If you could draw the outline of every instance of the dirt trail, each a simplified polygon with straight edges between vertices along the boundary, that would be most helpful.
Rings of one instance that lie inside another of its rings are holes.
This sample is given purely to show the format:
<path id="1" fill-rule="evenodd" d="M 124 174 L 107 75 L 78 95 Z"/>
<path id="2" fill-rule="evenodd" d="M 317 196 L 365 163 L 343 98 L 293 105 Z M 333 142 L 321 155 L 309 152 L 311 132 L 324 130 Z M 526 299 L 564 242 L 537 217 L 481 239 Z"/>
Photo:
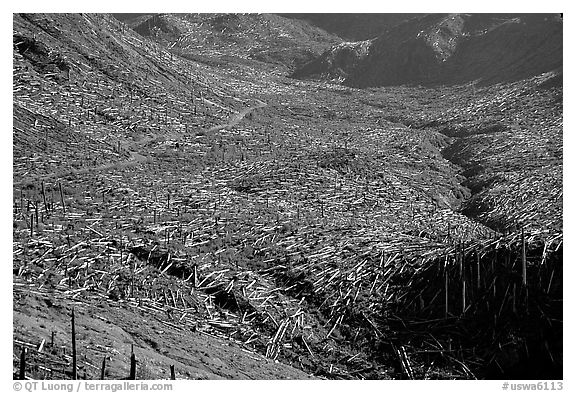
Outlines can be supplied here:
<path id="1" fill-rule="evenodd" d="M 149 143 L 168 138 L 175 140 L 181 138 L 182 134 L 167 133 L 169 134 L 154 134 L 141 140 L 134 142 L 119 141 L 122 150 L 129 153 L 129 158 L 123 161 L 71 170 L 59 171 L 33 178 L 22 180 L 17 182 L 13 182 L 13 186 L 18 186 L 31 183 L 36 181 L 76 174 L 83 174 L 92 172 L 103 171 L 118 168 L 122 168 L 142 163 L 148 162 L 150 158 L 136 151 L 135 151 Z M 226 123 L 214 126 L 206 130 L 206 132 L 212 132 L 233 127 L 241 121 L 250 113 L 254 110 L 268 106 L 264 101 L 256 100 L 258 104 L 247 108 L 231 116 Z"/>
<path id="2" fill-rule="evenodd" d="M 217 130 L 226 129 L 232 127 L 236 125 L 246 116 L 252 111 L 256 109 L 265 107 L 267 104 L 259 100 L 257 100 L 259 104 L 245 109 L 238 113 L 233 115 L 228 123 L 212 127 L 207 132 L 219 131 Z"/>

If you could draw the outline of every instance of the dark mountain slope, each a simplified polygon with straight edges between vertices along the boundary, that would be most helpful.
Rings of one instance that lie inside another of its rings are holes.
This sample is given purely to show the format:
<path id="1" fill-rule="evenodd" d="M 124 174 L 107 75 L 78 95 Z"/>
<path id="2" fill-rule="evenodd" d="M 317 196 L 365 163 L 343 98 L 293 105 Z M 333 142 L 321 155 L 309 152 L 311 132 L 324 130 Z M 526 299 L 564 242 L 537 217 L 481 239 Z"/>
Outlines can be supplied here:
<path id="1" fill-rule="evenodd" d="M 341 61 L 346 47 L 334 47 L 315 60 L 296 70 L 292 76 L 299 78 L 332 78 L 336 75 L 345 79 L 345 85 L 360 87 L 400 85 L 419 85 L 455 84 L 477 81 L 484 83 L 510 82 L 537 75 L 544 72 L 562 69 L 562 21 L 559 16 L 543 14 L 526 15 L 496 14 L 431 14 L 421 17 L 413 18 L 391 29 L 379 37 L 361 45 L 368 48 L 361 53 L 357 51 L 354 61 Z M 361 44 L 349 44 L 357 47 Z"/>
<path id="2" fill-rule="evenodd" d="M 472 80 L 481 80 L 485 83 L 494 83 L 519 80 L 553 70 L 562 70 L 563 54 L 563 45 L 562 22 L 560 18 L 548 15 L 526 15 L 509 21 L 483 34 L 479 34 L 462 41 L 455 55 L 447 61 L 440 78 L 439 82 L 456 83 L 462 83 Z"/>
<path id="3" fill-rule="evenodd" d="M 420 32 L 427 31 L 435 34 L 442 33 L 447 30 L 451 36 L 455 36 L 453 22 L 448 29 L 441 24 L 448 15 L 434 14 L 412 19 L 397 26 L 378 38 L 372 40 L 347 44 L 349 47 L 358 48 L 363 47 L 364 51 L 354 50 L 354 61 L 341 62 L 343 52 L 349 51 L 346 46 L 336 46 L 325 52 L 317 59 L 296 70 L 292 76 L 299 78 L 310 77 L 337 76 L 351 81 L 350 85 L 365 87 L 379 84 L 378 80 L 384 69 L 386 78 L 404 83 L 418 79 L 423 72 L 425 63 L 430 68 L 435 65 L 436 53 L 441 58 L 446 47 L 450 40 L 443 40 L 444 45 L 434 45 L 434 35 L 427 36 Z M 456 25 L 461 28 L 462 22 Z"/>

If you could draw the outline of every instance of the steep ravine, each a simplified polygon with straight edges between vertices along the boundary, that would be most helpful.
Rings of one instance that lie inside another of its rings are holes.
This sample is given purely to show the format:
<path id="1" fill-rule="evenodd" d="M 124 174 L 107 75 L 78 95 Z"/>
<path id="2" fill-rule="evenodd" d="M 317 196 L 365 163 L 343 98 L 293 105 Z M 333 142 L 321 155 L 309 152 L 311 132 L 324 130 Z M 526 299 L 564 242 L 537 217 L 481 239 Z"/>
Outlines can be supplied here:
<path id="1" fill-rule="evenodd" d="M 485 188 L 490 186 L 490 182 L 479 182 L 476 176 L 484 172 L 484 167 L 479 163 L 469 161 L 465 153 L 467 144 L 466 141 L 469 136 L 451 134 L 445 131 L 439 131 L 444 135 L 448 136 L 450 143 L 440 150 L 443 157 L 448 161 L 461 168 L 459 179 L 461 187 L 466 191 L 466 197 L 459 206 L 458 211 L 469 218 L 482 224 L 497 232 L 500 230 L 500 226 L 492 224 L 479 220 L 479 214 L 484 210 L 477 202 L 476 196 L 482 192 Z"/>

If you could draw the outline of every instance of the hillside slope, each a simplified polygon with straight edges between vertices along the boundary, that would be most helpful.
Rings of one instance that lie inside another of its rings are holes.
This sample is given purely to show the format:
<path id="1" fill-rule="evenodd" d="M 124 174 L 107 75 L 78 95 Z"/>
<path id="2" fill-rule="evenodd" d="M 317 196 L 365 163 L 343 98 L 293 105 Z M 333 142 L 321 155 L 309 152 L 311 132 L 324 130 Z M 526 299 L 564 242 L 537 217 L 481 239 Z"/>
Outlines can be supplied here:
<path id="1" fill-rule="evenodd" d="M 154 159 L 145 147 L 188 132 L 215 129 L 227 123 L 255 102 L 238 98 L 239 93 L 215 72 L 203 65 L 177 58 L 161 47 L 139 36 L 127 26 L 108 15 L 56 14 L 15 14 L 13 38 L 14 74 L 13 110 L 14 120 L 14 197 L 29 200 L 26 211 L 21 204 L 17 214 L 21 218 L 35 202 L 36 215 L 35 234 L 21 242 L 28 251 L 49 245 L 47 251 L 61 256 L 63 235 L 78 246 L 76 255 L 96 274 L 99 255 L 87 253 L 81 232 L 86 218 L 95 217 L 93 208 L 78 210 L 78 203 L 88 202 L 83 193 L 95 191 L 110 203 L 130 185 L 127 179 L 114 186 L 107 184 L 109 171 L 125 172 L 128 178 L 140 173 L 142 166 Z M 167 377 L 170 365 L 175 365 L 178 378 L 212 379 L 307 378 L 307 374 L 280 363 L 274 363 L 242 345 L 211 335 L 208 328 L 199 328 L 196 337 L 185 332 L 196 326 L 191 324 L 184 330 L 171 323 L 173 317 L 162 312 L 152 302 L 143 308 L 141 303 L 127 304 L 108 294 L 84 297 L 80 305 L 70 288 L 72 277 L 50 275 L 45 287 L 37 288 L 27 278 L 39 271 L 17 268 L 14 287 L 14 347 L 28 346 L 32 375 L 37 378 L 70 378 L 53 365 L 69 361 L 66 352 L 70 312 L 73 307 L 77 312 L 79 350 L 85 360 L 79 363 L 85 378 L 92 378 L 100 372 L 94 365 L 106 356 L 109 368 L 107 378 L 122 379 L 128 375 L 129 344 L 135 344 L 140 378 L 155 379 Z M 35 352 L 33 343 L 40 337 L 48 338 L 56 334 L 56 340 L 46 353 Z M 60 184 L 63 211 L 57 213 L 54 193 Z M 39 209 L 37 197 L 41 186 L 44 203 Z M 113 266 L 113 259 L 99 266 L 106 271 Z M 65 271 L 74 271 L 77 267 L 69 260 Z M 96 219 L 111 222 L 111 216 Z M 36 243 L 40 237 L 47 241 Z M 111 277 L 111 283 L 120 277 Z"/>
<path id="2" fill-rule="evenodd" d="M 299 20 L 293 20 L 272 14 L 155 14 L 151 15 L 140 15 L 126 20 L 134 30 L 143 36 L 148 37 L 165 46 L 176 53 L 195 60 L 201 59 L 223 67 L 229 66 L 230 57 L 234 58 L 233 62 L 237 62 L 241 59 L 258 67 L 258 62 L 291 68 L 296 67 L 314 58 L 327 48 L 341 40 L 321 29 Z"/>
<path id="3" fill-rule="evenodd" d="M 23 123 L 16 128 L 14 158 L 15 178 L 32 177 L 68 167 L 77 168 L 121 161 L 129 156 L 130 147 L 135 143 L 160 137 L 164 134 L 202 126 L 207 128 L 222 123 L 230 116 L 255 102 L 247 98 L 238 97 L 229 81 L 214 82 L 221 78 L 218 70 L 174 56 L 168 50 L 142 38 L 125 25 L 113 18 L 99 15 L 65 14 L 61 16 L 34 14 L 15 14 L 14 19 L 14 110 L 18 113 L 31 112 L 42 117 L 18 116 L 17 121 Z M 51 168 L 41 169 L 37 164 L 52 164 Z M 44 143 L 38 143 L 38 134 L 44 135 Z M 91 150 L 93 154 L 76 154 Z"/>

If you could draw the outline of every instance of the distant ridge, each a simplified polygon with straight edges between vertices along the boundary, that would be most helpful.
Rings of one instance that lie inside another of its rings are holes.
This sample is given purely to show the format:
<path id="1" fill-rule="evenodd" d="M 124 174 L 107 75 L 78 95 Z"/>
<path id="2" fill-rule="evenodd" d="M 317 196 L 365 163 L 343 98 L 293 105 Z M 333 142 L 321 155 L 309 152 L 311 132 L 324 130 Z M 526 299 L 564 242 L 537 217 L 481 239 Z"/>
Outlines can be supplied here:
<path id="1" fill-rule="evenodd" d="M 400 13 L 372 13 L 368 14 L 358 13 L 349 14 L 329 13 L 302 13 L 300 14 L 278 14 L 287 18 L 304 20 L 346 40 L 357 41 L 371 39 L 381 35 L 390 29 L 410 19 L 417 18 L 426 14 L 408 13 L 404 14 Z"/>

